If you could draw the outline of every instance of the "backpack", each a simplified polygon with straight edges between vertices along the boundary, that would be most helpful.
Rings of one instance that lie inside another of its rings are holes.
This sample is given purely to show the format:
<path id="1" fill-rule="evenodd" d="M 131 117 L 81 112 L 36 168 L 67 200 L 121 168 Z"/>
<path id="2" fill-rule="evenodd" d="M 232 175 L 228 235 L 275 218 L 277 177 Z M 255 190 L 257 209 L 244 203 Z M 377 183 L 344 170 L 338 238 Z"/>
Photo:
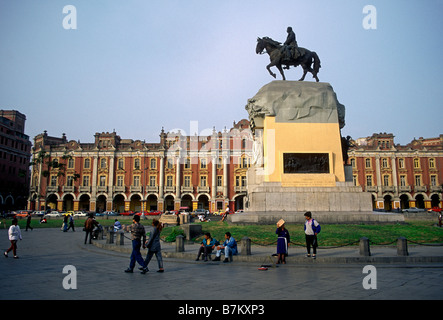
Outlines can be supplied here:
<path id="1" fill-rule="evenodd" d="M 313 220 L 312 224 L 312 228 L 315 234 L 316 232 L 317 234 L 321 232 L 321 227 L 319 223 L 317 227 L 316 225 L 315 227 L 314 222 L 316 220 L 312 219 Z"/>

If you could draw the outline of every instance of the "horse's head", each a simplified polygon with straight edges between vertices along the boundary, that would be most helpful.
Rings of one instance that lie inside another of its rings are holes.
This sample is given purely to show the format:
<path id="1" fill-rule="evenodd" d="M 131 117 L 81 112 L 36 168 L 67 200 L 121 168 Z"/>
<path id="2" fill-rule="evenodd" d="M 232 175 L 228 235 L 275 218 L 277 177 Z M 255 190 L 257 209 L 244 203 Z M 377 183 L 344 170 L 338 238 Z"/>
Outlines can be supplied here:
<path id="1" fill-rule="evenodd" d="M 281 46 L 281 43 L 274 40 L 268 37 L 264 37 L 262 38 L 258 37 L 257 40 L 256 53 L 258 54 L 262 54 L 264 49 L 268 47 L 268 52 L 270 48 L 272 50 L 277 48 Z"/>
<path id="2" fill-rule="evenodd" d="M 256 54 L 262 54 L 264 49 L 265 49 L 265 47 L 264 40 L 262 38 L 258 37 L 257 39 Z"/>

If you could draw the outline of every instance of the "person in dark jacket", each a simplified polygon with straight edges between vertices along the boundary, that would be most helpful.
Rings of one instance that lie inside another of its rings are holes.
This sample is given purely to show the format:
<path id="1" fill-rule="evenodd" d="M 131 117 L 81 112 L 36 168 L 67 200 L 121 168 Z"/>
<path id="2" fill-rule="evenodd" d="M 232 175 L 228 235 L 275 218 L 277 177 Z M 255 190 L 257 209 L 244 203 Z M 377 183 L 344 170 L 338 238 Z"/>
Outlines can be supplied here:
<path id="1" fill-rule="evenodd" d="M 286 264 L 286 260 L 285 259 L 288 254 L 288 248 L 290 241 L 290 236 L 288 231 L 285 227 L 285 222 L 282 218 L 277 222 L 277 226 L 276 233 L 278 237 L 277 242 L 277 248 L 278 260 L 277 264 Z"/>
<path id="2" fill-rule="evenodd" d="M 88 236 L 89 234 L 89 244 L 91 244 L 92 239 L 92 235 L 94 228 L 94 227 L 98 225 L 97 221 L 94 219 L 92 214 L 91 213 L 85 222 L 84 227 L 84 231 L 86 232 L 85 239 L 85 245 L 87 242 Z"/>
<path id="3" fill-rule="evenodd" d="M 147 270 L 147 266 L 142 257 L 140 250 L 142 244 L 145 249 L 146 234 L 144 226 L 139 223 L 141 217 L 135 214 L 133 218 L 133 223 L 130 227 L 130 230 L 132 238 L 132 250 L 129 267 L 124 271 L 128 273 L 132 273 L 137 261 L 142 267 L 142 274 L 144 270 Z"/>
<path id="4" fill-rule="evenodd" d="M 142 273 L 149 272 L 148 265 L 152 258 L 155 253 L 158 264 L 159 270 L 156 272 L 164 272 L 162 257 L 161 251 L 160 238 L 160 234 L 163 227 L 162 223 L 160 223 L 158 219 L 154 219 L 152 223 L 153 227 L 153 231 L 150 236 L 148 241 L 146 243 L 146 247 L 148 248 L 148 252 L 146 258 L 144 262 L 146 268 L 142 269 Z"/>

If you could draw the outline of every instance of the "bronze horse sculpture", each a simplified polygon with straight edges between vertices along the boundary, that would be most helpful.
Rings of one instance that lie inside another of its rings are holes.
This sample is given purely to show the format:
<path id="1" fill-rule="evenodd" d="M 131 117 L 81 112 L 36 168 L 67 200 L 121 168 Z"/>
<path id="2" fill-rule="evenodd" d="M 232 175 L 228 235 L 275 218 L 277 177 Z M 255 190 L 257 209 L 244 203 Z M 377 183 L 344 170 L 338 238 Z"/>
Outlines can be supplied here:
<path id="1" fill-rule="evenodd" d="M 266 67 L 271 76 L 276 78 L 276 74 L 272 72 L 270 68 L 274 66 L 279 70 L 282 76 L 283 80 L 286 80 L 282 65 L 286 65 L 289 70 L 289 66 L 297 67 L 299 64 L 303 69 L 303 75 L 298 81 L 303 81 L 308 71 L 312 74 L 316 81 L 319 82 L 317 75 L 321 66 L 320 64 L 320 60 L 316 53 L 300 47 L 297 48 L 300 54 L 297 58 L 291 57 L 291 59 L 287 59 L 282 53 L 282 49 L 283 47 L 280 42 L 274 40 L 268 37 L 257 38 L 256 54 L 262 54 L 265 49 L 270 57 L 271 63 Z"/>

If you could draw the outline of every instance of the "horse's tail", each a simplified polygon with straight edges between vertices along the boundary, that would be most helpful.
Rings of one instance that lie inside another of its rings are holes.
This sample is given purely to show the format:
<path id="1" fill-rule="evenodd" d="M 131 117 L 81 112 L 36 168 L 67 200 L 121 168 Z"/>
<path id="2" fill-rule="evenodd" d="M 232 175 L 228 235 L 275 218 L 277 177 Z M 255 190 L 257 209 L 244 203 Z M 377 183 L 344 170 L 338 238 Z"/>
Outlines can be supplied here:
<path id="1" fill-rule="evenodd" d="M 316 73 L 318 73 L 320 68 L 321 68 L 321 63 L 319 58 L 317 54 L 315 53 L 317 52 L 312 52 L 313 57 L 314 61 L 314 65 L 313 67 L 315 68 L 313 68 Z"/>

